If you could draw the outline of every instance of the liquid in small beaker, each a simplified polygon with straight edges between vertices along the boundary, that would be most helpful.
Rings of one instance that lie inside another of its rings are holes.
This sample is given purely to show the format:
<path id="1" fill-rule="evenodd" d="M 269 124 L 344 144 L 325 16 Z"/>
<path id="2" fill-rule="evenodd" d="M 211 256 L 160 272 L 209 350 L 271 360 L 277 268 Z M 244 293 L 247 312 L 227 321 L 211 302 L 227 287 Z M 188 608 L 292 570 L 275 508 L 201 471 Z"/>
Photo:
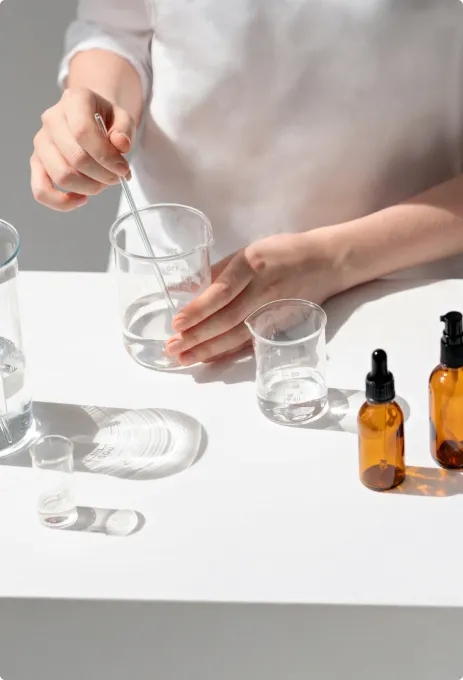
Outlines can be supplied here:
<path id="1" fill-rule="evenodd" d="M 308 301 L 293 299 L 279 300 L 265 304 L 248 317 L 245 322 L 253 336 L 253 343 L 256 360 L 256 387 L 258 403 L 261 410 L 267 417 L 275 422 L 290 425 L 300 425 L 309 423 L 323 416 L 328 409 L 328 395 L 325 380 L 325 366 L 326 362 L 325 335 L 326 315 L 319 306 Z"/>
<path id="2" fill-rule="evenodd" d="M 273 369 L 262 375 L 258 381 L 257 392 L 258 401 L 260 408 L 265 415 L 273 420 L 288 424 L 296 424 L 314 420 L 320 418 L 326 411 L 328 407 L 327 390 L 323 376 L 315 369 L 303 366 L 298 368 L 291 366 Z"/>

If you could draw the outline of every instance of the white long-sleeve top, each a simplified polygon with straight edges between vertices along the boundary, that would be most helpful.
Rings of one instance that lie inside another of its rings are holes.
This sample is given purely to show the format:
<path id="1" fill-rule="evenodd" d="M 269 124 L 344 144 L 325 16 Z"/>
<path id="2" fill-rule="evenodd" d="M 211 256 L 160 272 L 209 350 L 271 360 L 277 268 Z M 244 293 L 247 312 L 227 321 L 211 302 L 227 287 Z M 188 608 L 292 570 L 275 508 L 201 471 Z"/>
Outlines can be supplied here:
<path id="1" fill-rule="evenodd" d="M 123 55 L 139 72 L 148 106 L 145 126 L 133 160 L 132 187 L 139 205 L 158 202 L 183 202 L 203 210 L 211 219 L 215 237 L 215 260 L 261 237 L 280 232 L 296 232 L 350 220 L 389 206 L 454 176 L 462 171 L 463 103 L 463 7 L 458 0 L 98 0 L 79 0 L 77 18 L 68 29 L 60 79 L 64 83 L 71 57 L 78 51 L 100 47 Z"/>

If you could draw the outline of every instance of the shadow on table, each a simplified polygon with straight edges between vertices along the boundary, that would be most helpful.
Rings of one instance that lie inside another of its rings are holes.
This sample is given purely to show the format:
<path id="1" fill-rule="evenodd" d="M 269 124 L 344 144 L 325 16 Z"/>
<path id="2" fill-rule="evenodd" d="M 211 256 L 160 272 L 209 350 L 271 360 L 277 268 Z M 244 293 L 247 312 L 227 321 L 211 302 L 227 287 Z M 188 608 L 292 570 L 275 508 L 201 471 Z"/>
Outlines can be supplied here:
<path id="1" fill-rule="evenodd" d="M 145 518 L 140 512 L 127 509 L 121 509 L 117 510 L 111 509 L 82 506 L 78 506 L 77 509 L 78 514 L 76 522 L 70 526 L 59 530 L 77 531 L 102 534 L 110 536 L 129 536 L 139 532 L 144 526 L 146 522 Z"/>
<path id="2" fill-rule="evenodd" d="M 448 497 L 463 493 L 463 473 L 457 470 L 448 470 L 436 467 L 407 466 L 406 478 L 400 486 L 386 492 L 391 494 L 434 497 Z M 305 429 L 340 431 L 349 432 L 353 434 L 357 434 L 357 412 L 365 400 L 365 395 L 364 391 L 328 389 L 330 409 L 323 417 L 311 424 L 301 426 Z M 405 422 L 410 418 L 410 407 L 404 399 L 397 397 L 397 401 L 403 410 Z"/>
<path id="3" fill-rule="evenodd" d="M 236 384 L 246 382 L 254 382 L 256 375 L 256 364 L 254 354 L 250 347 L 233 357 L 208 364 L 201 364 L 195 367 L 192 373 L 194 380 L 199 384 L 217 382 L 221 382 L 225 384 Z"/>
<path id="4" fill-rule="evenodd" d="M 357 417 L 359 409 L 365 401 L 365 392 L 361 390 L 353 390 L 329 388 L 328 392 L 329 410 L 324 416 L 312 423 L 301 426 L 304 429 L 321 430 L 342 431 L 357 434 Z M 409 419 L 410 415 L 410 408 L 407 402 L 400 397 L 397 397 L 397 401 L 403 410 L 405 423 Z"/>
<path id="5" fill-rule="evenodd" d="M 207 448 L 207 436 L 204 427 L 193 417 L 177 411 L 165 409 L 147 409 L 133 410 L 41 402 L 34 402 L 34 412 L 39 434 L 59 434 L 67 437 L 73 441 L 75 470 L 108 475 L 125 479 L 140 480 L 156 479 L 180 473 L 200 460 Z M 30 456 L 27 450 L 0 460 L 1 465 L 31 466 Z"/>
<path id="6" fill-rule="evenodd" d="M 424 287 L 435 283 L 435 279 L 430 279 L 425 281 L 412 279 L 382 279 L 352 289 L 329 300 L 325 306 L 325 310 L 328 318 L 326 332 L 326 339 L 327 343 L 331 341 L 345 324 L 357 309 L 370 302 L 381 299 L 390 295 L 416 288 Z M 395 318 L 389 319 L 385 318 L 384 324 L 397 323 Z"/>
<path id="7" fill-rule="evenodd" d="M 431 285 L 436 280 L 430 279 L 425 281 L 410 279 L 383 279 L 352 289 L 329 300 L 325 307 L 328 319 L 326 331 L 326 339 L 327 343 L 332 340 L 357 309 L 368 303 L 397 293 L 415 288 Z M 198 383 L 222 382 L 226 384 L 233 384 L 245 382 L 254 382 L 256 373 L 256 362 L 251 348 L 247 348 L 235 357 L 208 364 L 200 364 L 184 371 L 192 375 L 194 380 Z M 324 427 L 320 429 L 344 429 Z M 384 323 L 390 323 L 386 319 Z"/>
<path id="8" fill-rule="evenodd" d="M 399 486 L 386 492 L 388 494 L 417 496 L 428 497 L 447 497 L 457 495 L 463 493 L 463 474 L 457 470 L 448 470 L 436 467 L 407 466 L 406 471 L 406 477 L 403 483 Z"/>

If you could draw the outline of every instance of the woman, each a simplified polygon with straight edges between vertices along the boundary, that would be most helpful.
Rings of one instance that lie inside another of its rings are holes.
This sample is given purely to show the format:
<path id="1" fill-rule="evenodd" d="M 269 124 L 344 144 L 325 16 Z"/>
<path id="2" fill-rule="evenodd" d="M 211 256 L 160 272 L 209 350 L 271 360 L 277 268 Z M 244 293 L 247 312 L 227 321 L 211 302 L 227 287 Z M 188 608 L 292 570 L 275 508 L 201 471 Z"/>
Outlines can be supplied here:
<path id="1" fill-rule="evenodd" d="M 185 365 L 216 359 L 239 349 L 250 340 L 242 320 L 257 306 L 275 298 L 300 297 L 319 302 L 358 284 L 463 252 L 463 179 L 462 174 L 463 92 L 463 9 L 457 0 L 171 0 L 79 0 L 77 20 L 69 27 L 60 81 L 65 90 L 59 102 L 43 114 L 43 126 L 35 138 L 31 167 L 32 190 L 37 200 L 55 210 L 73 210 L 129 172 L 124 155 L 134 146 L 136 131 L 146 107 L 145 124 L 133 159 L 131 184 L 138 203 L 184 202 L 205 211 L 213 223 L 216 245 L 213 285 L 177 315 L 168 350 Z M 103 139 L 94 122 L 94 112 L 103 114 L 110 132 L 109 141 Z"/>

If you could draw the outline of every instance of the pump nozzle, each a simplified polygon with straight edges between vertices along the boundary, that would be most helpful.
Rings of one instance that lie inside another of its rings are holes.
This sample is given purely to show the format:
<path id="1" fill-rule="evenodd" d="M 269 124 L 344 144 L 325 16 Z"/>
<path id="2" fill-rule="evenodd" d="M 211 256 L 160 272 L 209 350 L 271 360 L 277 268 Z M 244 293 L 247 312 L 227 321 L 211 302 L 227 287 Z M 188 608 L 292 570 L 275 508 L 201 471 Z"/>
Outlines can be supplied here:
<path id="1" fill-rule="evenodd" d="M 444 333 L 450 344 L 463 344 L 463 316 L 460 312 L 452 311 L 440 317 L 440 321 L 445 323 Z"/>
<path id="2" fill-rule="evenodd" d="M 440 317 L 440 321 L 444 323 L 445 325 L 441 341 L 441 364 L 450 368 L 459 368 L 463 366 L 463 315 L 457 311 L 452 311 Z"/>
<path id="3" fill-rule="evenodd" d="M 394 378 L 392 374 L 388 369 L 387 360 L 387 355 L 385 351 L 381 349 L 377 349 L 372 353 L 371 364 L 371 370 L 366 379 L 366 394 L 367 400 L 377 403 L 384 403 L 393 400 L 395 396 Z"/>

